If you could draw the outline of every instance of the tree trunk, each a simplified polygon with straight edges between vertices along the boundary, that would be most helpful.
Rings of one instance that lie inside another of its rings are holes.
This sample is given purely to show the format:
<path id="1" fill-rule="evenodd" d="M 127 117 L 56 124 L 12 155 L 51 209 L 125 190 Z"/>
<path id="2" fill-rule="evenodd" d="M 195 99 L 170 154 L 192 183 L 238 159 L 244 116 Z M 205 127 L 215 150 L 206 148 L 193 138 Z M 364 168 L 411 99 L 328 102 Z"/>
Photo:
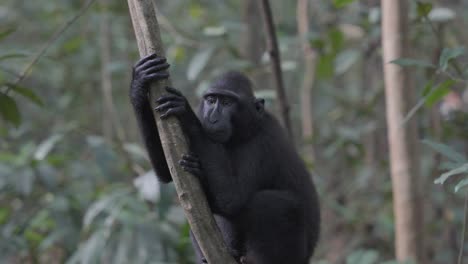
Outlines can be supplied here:
<path id="1" fill-rule="evenodd" d="M 314 158 L 314 151 L 312 142 L 313 134 L 313 128 L 312 99 L 311 95 L 315 79 L 317 56 L 316 51 L 311 46 L 308 40 L 309 28 L 309 11 L 308 0 L 298 0 L 297 7 L 297 21 L 298 31 L 302 46 L 304 58 L 304 77 L 301 90 L 301 107 L 302 129 L 302 138 L 306 143 L 304 149 L 306 157 L 310 158 L 312 161 Z"/>
<path id="2" fill-rule="evenodd" d="M 288 136 L 291 141 L 293 140 L 293 136 L 289 113 L 290 108 L 288 103 L 287 96 L 285 91 L 282 73 L 281 64 L 280 52 L 278 46 L 276 34 L 270 5 L 268 0 L 262 0 L 261 3 L 262 8 L 262 12 L 264 20 L 265 29 L 267 36 L 267 42 L 270 58 L 272 62 L 272 72 L 274 76 L 275 80 L 275 84 L 277 93 L 277 98 L 279 105 L 280 113 L 282 120 L 284 126 Z"/>
<path id="3" fill-rule="evenodd" d="M 158 129 L 165 155 L 180 202 L 184 210 L 192 231 L 208 263 L 236 263 L 233 258 L 229 254 L 226 246 L 217 227 L 200 184 L 196 178 L 183 171 L 177 163 L 181 158 L 183 154 L 187 153 L 187 143 L 177 118 L 173 117 L 166 120 L 161 120 L 159 113 L 155 111 L 154 113 Z M 128 0 L 129 7 L 141 57 L 154 53 L 164 55 L 160 34 L 159 27 L 156 16 L 156 8 L 151 0 Z M 153 82 L 150 93 L 150 101 L 154 109 L 155 99 L 164 94 L 164 87 L 169 86 L 171 81 L 166 81 Z"/>
<path id="4" fill-rule="evenodd" d="M 260 10 L 259 2 L 256 0 L 243 0 L 243 22 L 245 23 L 244 28 L 244 32 L 241 38 L 240 49 L 244 57 L 250 61 L 255 65 L 260 65 L 263 51 L 264 51 L 264 44 L 261 37 L 262 33 L 261 29 L 258 25 L 262 23 L 261 17 L 259 16 Z"/>
<path id="5" fill-rule="evenodd" d="M 415 118 L 403 124 L 404 117 L 410 106 L 414 104 L 414 90 L 410 83 L 408 71 L 397 65 L 389 62 L 399 58 L 408 57 L 407 30 L 407 0 L 382 0 L 382 8 L 383 12 L 382 27 L 383 59 L 387 114 L 388 139 L 390 154 L 390 166 L 392 179 L 396 238 L 395 245 L 397 261 L 406 261 L 412 259 L 418 263 L 423 263 L 422 215 L 421 196 L 419 177 L 419 160 L 416 150 L 417 136 Z"/>
<path id="6" fill-rule="evenodd" d="M 120 141 L 124 141 L 125 136 L 115 108 L 112 91 L 112 78 L 110 73 L 108 70 L 108 66 L 111 61 L 111 38 L 109 9 L 108 11 L 109 0 L 99 0 L 105 12 L 101 16 L 102 18 L 100 22 L 100 42 L 101 76 L 101 85 L 103 100 L 103 116 L 102 121 L 103 129 L 103 133 L 106 139 L 111 140 L 115 135 Z"/>
<path id="7" fill-rule="evenodd" d="M 253 69 L 252 72 L 251 78 L 254 84 L 255 90 L 266 89 L 268 82 L 268 73 L 261 71 L 261 61 L 265 46 L 263 39 L 261 25 L 262 21 L 259 15 L 260 9 L 259 1 L 255 0 L 243 0 L 243 17 L 244 29 L 241 38 L 240 49 L 243 57 L 250 62 Z"/>

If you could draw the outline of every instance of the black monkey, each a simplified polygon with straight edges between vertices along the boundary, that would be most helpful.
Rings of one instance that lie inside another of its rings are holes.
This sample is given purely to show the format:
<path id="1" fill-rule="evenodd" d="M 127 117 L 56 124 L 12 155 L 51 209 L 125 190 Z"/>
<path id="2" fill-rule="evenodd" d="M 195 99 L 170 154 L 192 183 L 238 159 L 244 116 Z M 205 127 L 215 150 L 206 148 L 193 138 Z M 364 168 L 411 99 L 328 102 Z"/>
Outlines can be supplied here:
<path id="1" fill-rule="evenodd" d="M 198 117 L 190 107 L 185 97 L 178 90 L 169 87 L 165 89 L 168 93 L 157 100 L 157 111 L 161 114 L 160 119 L 175 115 L 180 121 L 183 129 L 189 141 L 190 153 L 183 156 L 179 163 L 184 169 L 199 178 L 224 239 L 236 260 L 241 263 L 264 264 L 306 264 L 311 256 L 319 235 L 319 223 L 320 215 L 317 195 L 309 174 L 301 159 L 285 136 L 284 131 L 272 115 L 264 110 L 264 100 L 255 98 L 252 90 L 251 83 L 243 74 L 236 72 L 228 72 L 218 78 L 204 94 L 198 112 Z M 169 65 L 165 59 L 153 54 L 142 59 L 134 67 L 130 96 L 151 161 L 160 180 L 168 183 L 171 178 L 164 156 L 148 98 L 148 88 L 151 81 L 167 78 Z M 195 240 L 193 240 L 199 263 L 205 261 Z"/>

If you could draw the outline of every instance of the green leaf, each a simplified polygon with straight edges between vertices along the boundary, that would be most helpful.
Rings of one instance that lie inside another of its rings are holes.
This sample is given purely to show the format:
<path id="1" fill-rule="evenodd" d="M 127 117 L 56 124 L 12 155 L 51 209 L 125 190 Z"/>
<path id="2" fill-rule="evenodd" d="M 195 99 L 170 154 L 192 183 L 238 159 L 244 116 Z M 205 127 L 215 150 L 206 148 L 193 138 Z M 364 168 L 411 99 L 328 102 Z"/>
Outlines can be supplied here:
<path id="1" fill-rule="evenodd" d="M 458 183 L 455 187 L 455 192 L 457 192 L 462 189 L 468 186 L 468 178 L 467 178 L 465 179 L 464 179 Z"/>
<path id="2" fill-rule="evenodd" d="M 10 217 L 10 213 L 11 213 L 9 208 L 5 207 L 0 207 L 0 224 L 4 224 L 8 219 Z"/>
<path id="3" fill-rule="evenodd" d="M 468 163 L 465 164 L 459 167 L 449 171 L 443 174 L 433 182 L 436 184 L 444 184 L 446 180 L 453 176 L 458 175 L 464 173 L 468 173 Z"/>
<path id="4" fill-rule="evenodd" d="M 79 263 L 99 263 L 99 256 L 102 254 L 109 236 L 105 234 L 110 231 L 104 228 L 96 230 L 83 244 L 81 251 L 82 250 Z"/>
<path id="5" fill-rule="evenodd" d="M 91 205 L 87 211 L 84 217 L 83 224 L 85 227 L 89 227 L 90 225 L 97 216 L 103 212 L 110 210 L 114 207 L 115 207 L 118 202 L 119 197 L 120 198 L 128 195 L 130 191 L 126 189 L 117 189 L 112 192 L 108 194 L 105 195 Z"/>
<path id="6" fill-rule="evenodd" d="M 344 40 L 345 40 L 343 32 L 339 29 L 335 28 L 328 33 L 328 38 L 331 43 L 332 52 L 335 54 L 336 54 L 341 51 L 344 45 Z"/>
<path id="7" fill-rule="evenodd" d="M 311 38 L 309 42 L 312 47 L 318 50 L 323 50 L 325 46 L 325 41 L 323 39 L 317 38 L 313 38 L 312 40 Z"/>
<path id="8" fill-rule="evenodd" d="M 436 68 L 436 66 L 429 63 L 425 61 L 415 59 L 407 58 L 402 58 L 391 61 L 390 63 L 396 64 L 403 67 L 410 67 L 415 66 L 413 67 L 428 68 Z"/>
<path id="9" fill-rule="evenodd" d="M 24 238 L 29 242 L 35 245 L 38 245 L 44 238 L 44 236 L 39 232 L 34 230 L 28 229 L 24 232 Z"/>
<path id="10" fill-rule="evenodd" d="M 418 16 L 421 17 L 427 17 L 431 11 L 433 7 L 432 3 L 427 3 L 419 1 L 417 3 L 417 8 Z"/>
<path id="11" fill-rule="evenodd" d="M 33 91 L 29 89 L 18 85 L 13 83 L 6 83 L 5 85 L 11 89 L 12 91 L 17 93 L 28 99 L 32 102 L 40 106 L 42 106 L 44 105 L 40 97 L 33 92 Z"/>
<path id="12" fill-rule="evenodd" d="M 452 90 L 449 88 L 455 84 L 454 80 L 449 79 L 440 84 L 434 89 L 426 96 L 425 104 L 427 107 L 431 107 L 440 100 Z"/>
<path id="13" fill-rule="evenodd" d="M 343 74 L 349 70 L 358 60 L 360 56 L 360 52 L 356 50 L 346 50 L 342 52 L 335 58 L 335 72 L 338 74 Z"/>
<path id="14" fill-rule="evenodd" d="M 318 62 L 316 70 L 317 72 L 317 78 L 322 79 L 328 79 L 334 76 L 334 56 L 330 54 L 326 54 L 321 56 L 320 55 Z"/>
<path id="15" fill-rule="evenodd" d="M 144 159 L 148 159 L 147 151 L 138 144 L 132 143 L 125 143 L 123 147 L 124 150 L 133 157 L 138 158 L 144 160 Z"/>
<path id="16" fill-rule="evenodd" d="M 16 102 L 9 96 L 3 93 L 0 93 L 0 113 L 5 120 L 11 123 L 17 127 L 20 125 L 21 121 L 21 117 Z"/>
<path id="17" fill-rule="evenodd" d="M 431 80 L 425 85 L 422 95 L 425 96 L 426 96 L 432 91 L 434 83 L 433 80 Z"/>
<path id="18" fill-rule="evenodd" d="M 81 36 L 77 36 L 79 37 L 75 37 L 68 40 L 62 45 L 62 47 L 66 53 L 73 53 L 78 51 L 81 47 L 85 41 Z"/>
<path id="19" fill-rule="evenodd" d="M 464 54 L 465 52 L 465 48 L 463 47 L 460 47 L 456 48 L 445 48 L 442 52 L 439 61 L 439 68 L 444 71 L 448 68 L 448 65 L 451 60 L 456 58 Z"/>
<path id="20" fill-rule="evenodd" d="M 427 139 L 423 139 L 425 140 L 422 140 L 422 143 L 428 146 L 452 161 L 458 163 L 463 163 L 467 162 L 467 160 L 464 156 L 456 151 L 451 147 L 447 145 L 436 142 Z"/>
<path id="21" fill-rule="evenodd" d="M 188 12 L 191 17 L 195 19 L 200 19 L 203 15 L 205 11 L 205 9 L 198 3 L 192 2 L 192 4 L 190 4 Z"/>
<path id="22" fill-rule="evenodd" d="M 345 6 L 350 4 L 356 0 L 333 0 L 333 3 L 336 8 L 340 8 L 345 7 Z"/>
<path id="23" fill-rule="evenodd" d="M 5 38 L 11 34 L 16 31 L 16 28 L 9 28 L 11 29 L 7 29 L 3 31 L 0 31 L 0 40 L 4 39 Z"/>
<path id="24" fill-rule="evenodd" d="M 56 144 L 58 142 L 63 138 L 63 134 L 54 134 L 41 143 L 40 144 L 37 148 L 34 154 L 34 159 L 39 161 L 44 159 L 53 148 Z"/>
<path id="25" fill-rule="evenodd" d="M 196 79 L 206 66 L 208 62 L 213 54 L 215 50 L 215 48 L 214 47 L 210 47 L 200 51 L 194 56 L 189 64 L 187 72 L 187 76 L 188 80 L 192 81 Z"/>
<path id="26" fill-rule="evenodd" d="M 27 54 L 21 53 L 10 53 L 12 54 L 8 54 L 0 55 L 0 61 L 5 60 L 16 58 L 20 58 L 28 56 Z"/>

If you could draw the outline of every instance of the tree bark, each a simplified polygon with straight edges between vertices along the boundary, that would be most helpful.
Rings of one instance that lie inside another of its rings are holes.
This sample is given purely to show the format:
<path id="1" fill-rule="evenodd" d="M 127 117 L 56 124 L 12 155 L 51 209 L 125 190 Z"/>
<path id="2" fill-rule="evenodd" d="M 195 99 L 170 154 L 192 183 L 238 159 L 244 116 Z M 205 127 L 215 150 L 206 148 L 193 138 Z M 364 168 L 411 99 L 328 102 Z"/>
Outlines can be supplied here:
<path id="1" fill-rule="evenodd" d="M 200 184 L 196 178 L 182 170 L 177 164 L 183 154 L 187 153 L 187 143 L 177 118 L 173 117 L 163 121 L 159 118 L 160 114 L 155 111 L 154 113 L 161 141 L 165 155 L 180 202 L 184 210 L 192 231 L 208 263 L 236 263 L 228 251 L 213 217 Z M 156 8 L 152 0 L 128 0 L 129 7 L 133 25 L 141 57 L 154 53 L 164 55 L 156 13 Z M 150 101 L 154 109 L 154 100 L 165 93 L 163 88 L 170 85 L 170 81 L 166 80 L 153 83 L 150 92 Z"/>
<path id="2" fill-rule="evenodd" d="M 317 57 L 317 53 L 311 46 L 308 40 L 309 28 L 309 11 L 308 0 L 298 0 L 297 5 L 297 21 L 298 31 L 302 46 L 304 57 L 304 77 L 301 90 L 301 106 L 302 128 L 302 138 L 307 143 L 304 148 L 306 156 L 314 160 L 314 152 L 313 145 L 310 141 L 312 140 L 314 127 L 313 128 L 312 99 L 311 95 L 315 79 Z"/>
<path id="3" fill-rule="evenodd" d="M 293 136 L 289 113 L 290 108 L 288 103 L 287 96 L 285 91 L 282 73 L 281 65 L 281 61 L 273 19 L 270 5 L 268 0 L 262 0 L 261 3 L 264 22 L 265 30 L 267 34 L 267 44 L 270 57 L 272 61 L 272 70 L 275 80 L 275 86 L 276 88 L 280 112 L 283 124 L 287 133 L 288 137 L 292 140 Z"/>
<path id="4" fill-rule="evenodd" d="M 414 90 L 410 83 L 409 72 L 398 65 L 389 62 L 399 58 L 408 57 L 407 28 L 407 0 L 382 0 L 382 8 L 383 12 L 382 27 L 383 59 L 387 114 L 388 140 L 390 155 L 390 166 L 392 179 L 396 237 L 395 246 L 397 260 L 402 261 L 413 260 L 419 263 L 423 263 L 423 248 L 422 229 L 423 225 L 422 216 L 421 195 L 419 179 L 419 160 L 416 151 L 417 136 L 415 118 L 403 124 L 406 113 L 410 106 L 414 104 Z"/>

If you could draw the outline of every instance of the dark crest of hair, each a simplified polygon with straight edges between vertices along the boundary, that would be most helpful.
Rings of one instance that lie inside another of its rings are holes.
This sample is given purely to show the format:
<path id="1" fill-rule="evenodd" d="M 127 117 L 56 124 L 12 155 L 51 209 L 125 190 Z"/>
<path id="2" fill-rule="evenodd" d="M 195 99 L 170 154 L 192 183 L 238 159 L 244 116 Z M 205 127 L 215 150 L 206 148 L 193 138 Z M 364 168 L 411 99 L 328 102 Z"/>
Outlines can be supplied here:
<path id="1" fill-rule="evenodd" d="M 238 71 L 228 71 L 215 79 L 212 85 L 212 88 L 223 90 L 228 90 L 233 92 L 237 94 L 242 97 L 250 98 L 254 98 L 252 83 L 246 75 Z"/>

